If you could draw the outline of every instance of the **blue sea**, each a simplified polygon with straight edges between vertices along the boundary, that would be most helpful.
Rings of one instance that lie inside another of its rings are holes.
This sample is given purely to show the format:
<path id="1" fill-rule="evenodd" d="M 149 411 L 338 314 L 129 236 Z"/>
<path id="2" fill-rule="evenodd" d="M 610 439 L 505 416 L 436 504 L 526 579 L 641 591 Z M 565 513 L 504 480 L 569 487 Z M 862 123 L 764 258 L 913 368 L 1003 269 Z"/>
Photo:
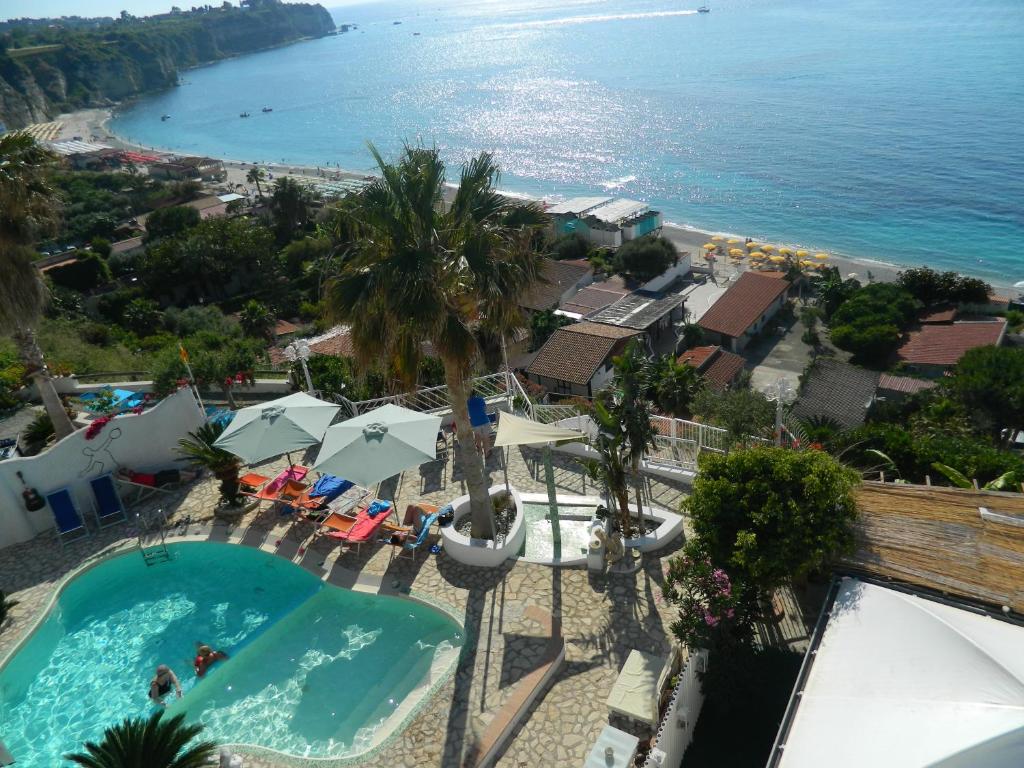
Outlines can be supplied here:
<path id="1" fill-rule="evenodd" d="M 1021 0 L 712 0 L 710 13 L 697 15 L 695 2 L 578 0 L 405 1 L 346 6 L 332 11 L 337 21 L 359 25 L 349 33 L 238 58 L 184 73 L 181 87 L 139 102 L 114 119 L 113 131 L 144 144 L 247 161 L 304 163 L 370 170 L 369 141 L 393 157 L 405 141 L 435 145 L 454 163 L 485 149 L 500 159 L 506 190 L 555 197 L 601 193 L 647 199 L 673 223 L 901 264 L 922 264 L 974 273 L 1004 284 L 1024 279 L 1024 8 Z"/>

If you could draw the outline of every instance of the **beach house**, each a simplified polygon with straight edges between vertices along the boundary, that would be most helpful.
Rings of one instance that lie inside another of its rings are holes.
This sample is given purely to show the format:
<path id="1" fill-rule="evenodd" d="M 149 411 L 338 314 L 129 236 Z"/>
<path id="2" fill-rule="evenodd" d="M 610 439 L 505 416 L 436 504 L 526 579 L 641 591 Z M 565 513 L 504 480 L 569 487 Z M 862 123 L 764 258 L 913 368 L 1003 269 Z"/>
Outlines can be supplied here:
<path id="1" fill-rule="evenodd" d="M 677 358 L 677 363 L 695 368 L 703 381 L 711 388 L 721 391 L 729 389 L 736 385 L 739 380 L 744 369 L 745 361 L 743 357 L 728 351 L 717 345 L 708 345 L 690 348 Z"/>
<path id="2" fill-rule="evenodd" d="M 558 396 L 573 396 L 592 397 L 611 380 L 613 372 L 612 359 L 624 350 L 630 339 L 641 336 L 641 332 L 635 329 L 591 322 L 581 322 L 557 329 L 541 348 L 532 363 L 528 365 L 525 372 L 527 379 L 545 388 L 548 392 Z"/>
<path id="3" fill-rule="evenodd" d="M 784 305 L 791 285 L 779 272 L 772 275 L 745 271 L 735 283 L 718 298 L 712 306 L 703 313 L 698 322 L 705 333 L 706 339 L 712 343 L 719 344 L 736 353 L 741 352 L 755 335 L 761 332 Z"/>
<path id="4" fill-rule="evenodd" d="M 558 261 L 551 259 L 544 259 L 541 266 L 541 280 L 533 285 L 521 298 L 519 306 L 529 314 L 536 312 L 556 309 L 562 302 L 570 299 L 581 289 L 593 282 L 593 268 L 584 260 L 572 260 Z"/>
<path id="5" fill-rule="evenodd" d="M 595 246 L 618 248 L 623 242 L 660 231 L 662 224 L 662 213 L 651 210 L 647 203 L 622 198 L 600 197 L 577 197 L 549 207 L 547 211 L 552 220 L 552 228 L 555 235 L 560 236 L 577 233 L 583 236 Z"/>
<path id="6" fill-rule="evenodd" d="M 958 321 L 946 324 L 926 324 L 908 334 L 896 353 L 897 361 L 911 372 L 930 377 L 939 377 L 955 365 L 966 352 L 977 347 L 1002 344 L 1006 336 L 1007 322 L 1003 317 L 990 319 Z"/>

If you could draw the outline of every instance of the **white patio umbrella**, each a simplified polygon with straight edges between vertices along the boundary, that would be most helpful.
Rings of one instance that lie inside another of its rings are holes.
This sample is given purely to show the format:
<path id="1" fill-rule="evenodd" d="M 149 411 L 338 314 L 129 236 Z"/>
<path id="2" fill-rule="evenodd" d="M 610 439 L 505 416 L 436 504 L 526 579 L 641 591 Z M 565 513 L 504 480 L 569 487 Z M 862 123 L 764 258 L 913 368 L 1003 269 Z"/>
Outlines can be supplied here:
<path id="1" fill-rule="evenodd" d="M 246 407 L 237 411 L 233 420 L 214 444 L 236 455 L 250 465 L 295 450 L 299 450 L 321 442 L 325 432 L 339 410 L 339 406 L 300 392 L 265 403 Z"/>
<path id="2" fill-rule="evenodd" d="M 314 469 L 343 477 L 358 485 L 367 487 L 393 476 L 404 470 L 436 459 L 436 441 L 442 418 L 389 404 L 376 409 L 330 427 L 324 436 L 323 443 L 314 465 Z"/>

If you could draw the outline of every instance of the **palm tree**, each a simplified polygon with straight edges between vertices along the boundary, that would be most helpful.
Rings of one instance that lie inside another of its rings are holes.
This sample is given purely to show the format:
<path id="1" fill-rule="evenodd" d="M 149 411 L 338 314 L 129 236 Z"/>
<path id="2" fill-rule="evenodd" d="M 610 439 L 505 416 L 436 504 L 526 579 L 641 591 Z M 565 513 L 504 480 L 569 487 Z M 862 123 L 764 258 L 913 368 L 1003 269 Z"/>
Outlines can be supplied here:
<path id="1" fill-rule="evenodd" d="M 651 404 L 647 397 L 648 392 L 653 388 L 652 367 L 644 352 L 643 347 L 635 340 L 631 340 L 622 355 L 613 359 L 614 374 L 610 413 L 616 418 L 623 433 L 635 489 L 638 521 L 643 519 L 641 485 L 639 471 L 640 463 L 649 448 L 654 445 L 656 434 L 651 418 Z M 624 527 L 623 535 L 628 536 L 628 527 Z"/>
<path id="2" fill-rule="evenodd" d="M 74 427 L 54 388 L 32 328 L 39 319 L 47 300 L 46 287 L 34 265 L 32 245 L 40 233 L 53 229 L 60 203 L 47 181 L 43 171 L 54 157 L 27 134 L 15 133 L 0 137 L 0 277 L 0 330 L 10 334 L 14 340 L 25 367 L 35 383 L 59 440 L 72 433 Z"/>
<path id="3" fill-rule="evenodd" d="M 272 342 L 274 338 L 275 316 L 264 304 L 252 298 L 245 305 L 239 313 L 239 321 L 244 333 L 248 336 L 259 338 Z"/>
<path id="4" fill-rule="evenodd" d="M 258 196 L 261 200 L 264 198 L 260 182 L 266 180 L 266 173 L 260 168 L 255 166 L 247 172 L 246 181 L 256 186 Z"/>
<path id="5" fill-rule="evenodd" d="M 201 426 L 194 432 L 190 432 L 188 437 L 180 439 L 178 452 L 184 456 L 195 466 L 209 470 L 221 482 L 220 491 L 222 499 L 229 504 L 234 504 L 238 500 L 240 459 L 235 455 L 214 445 L 225 429 L 225 424 L 216 422 L 211 422 Z"/>
<path id="6" fill-rule="evenodd" d="M 591 447 L 597 452 L 599 459 L 581 460 L 590 477 L 604 486 L 618 507 L 620 522 L 620 529 L 624 538 L 629 538 L 632 521 L 629 508 L 628 484 L 630 465 L 630 453 L 626 436 L 618 417 L 599 400 L 595 400 L 591 414 L 597 426 L 597 433 L 595 438 L 591 440 Z"/>
<path id="7" fill-rule="evenodd" d="M 281 243 L 286 243 L 293 239 L 295 231 L 305 229 L 311 218 L 316 195 L 307 187 L 288 177 L 275 180 L 269 204 L 276 234 Z"/>
<path id="8" fill-rule="evenodd" d="M 85 752 L 65 755 L 65 759 L 85 768 L 198 768 L 209 765 L 215 754 L 216 744 L 209 740 L 189 745 L 203 730 L 203 726 L 199 724 L 184 725 L 184 714 L 179 714 L 164 721 L 162 717 L 164 712 L 160 711 L 145 719 L 141 718 L 127 719 L 115 726 L 105 729 L 101 743 L 85 742 Z"/>
<path id="9" fill-rule="evenodd" d="M 424 341 L 429 343 L 442 362 L 456 425 L 462 467 L 470 496 L 473 538 L 491 537 L 492 512 L 482 458 L 476 453 L 467 407 L 470 377 L 481 353 L 478 331 L 501 333 L 522 324 L 517 297 L 539 278 L 540 256 L 530 245 L 534 234 L 544 223 L 539 207 L 510 200 L 495 191 L 499 171 L 490 154 L 483 153 L 462 167 L 459 187 L 450 205 L 445 206 L 445 167 L 436 149 L 406 147 L 398 163 L 389 165 L 371 145 L 382 176 L 363 191 L 352 215 L 358 218 L 361 235 L 326 290 L 327 311 L 335 320 L 349 324 L 356 353 L 365 362 L 376 359 L 393 366 L 407 386 L 414 384 Z"/>

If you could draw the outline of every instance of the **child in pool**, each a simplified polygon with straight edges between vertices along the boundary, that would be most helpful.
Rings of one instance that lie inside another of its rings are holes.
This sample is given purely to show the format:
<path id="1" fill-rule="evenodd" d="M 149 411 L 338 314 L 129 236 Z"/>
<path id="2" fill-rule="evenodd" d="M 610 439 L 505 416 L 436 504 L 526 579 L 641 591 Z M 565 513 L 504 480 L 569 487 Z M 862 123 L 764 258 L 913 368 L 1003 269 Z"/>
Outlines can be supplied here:
<path id="1" fill-rule="evenodd" d="M 208 668 L 215 662 L 219 660 L 228 658 L 227 654 L 219 651 L 213 651 L 210 646 L 203 644 L 197 644 L 197 654 L 194 661 L 195 674 L 199 677 L 203 677 Z"/>

